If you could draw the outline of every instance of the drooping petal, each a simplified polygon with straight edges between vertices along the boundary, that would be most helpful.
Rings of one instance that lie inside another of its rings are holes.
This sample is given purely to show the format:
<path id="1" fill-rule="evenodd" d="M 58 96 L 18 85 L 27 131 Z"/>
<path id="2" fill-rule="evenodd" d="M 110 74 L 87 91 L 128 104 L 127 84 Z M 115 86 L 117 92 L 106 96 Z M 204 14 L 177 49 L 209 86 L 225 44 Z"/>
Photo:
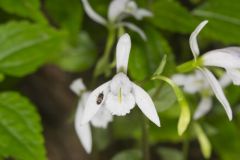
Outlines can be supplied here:
<path id="1" fill-rule="evenodd" d="M 139 8 L 134 15 L 134 16 L 137 20 L 141 20 L 145 17 L 152 17 L 153 16 L 152 12 L 148 11 L 150 10 Z"/>
<path id="2" fill-rule="evenodd" d="M 172 80 L 178 85 L 183 86 L 184 91 L 188 93 L 193 94 L 202 90 L 209 87 L 208 83 L 207 82 L 201 73 L 200 73 L 196 71 L 194 74 L 186 75 L 181 74 L 177 74 L 172 77 Z"/>
<path id="3" fill-rule="evenodd" d="M 226 72 L 228 76 L 233 82 L 234 85 L 240 85 L 240 69 L 226 69 Z"/>
<path id="4" fill-rule="evenodd" d="M 127 33 L 123 35 L 122 35 L 119 40 L 117 44 L 116 51 L 116 56 L 117 68 L 117 72 L 123 71 L 123 72 L 127 73 L 128 63 L 129 56 L 131 47 L 131 41 L 130 37 Z"/>
<path id="5" fill-rule="evenodd" d="M 198 56 L 200 52 L 199 51 L 198 43 L 197 41 L 197 37 L 200 32 L 203 28 L 208 22 L 206 19 L 205 21 L 201 22 L 192 33 L 189 40 L 190 47 L 193 54 L 195 61 Z"/>
<path id="6" fill-rule="evenodd" d="M 105 107 L 110 111 L 112 115 L 123 116 L 129 113 L 134 108 L 135 104 L 135 100 L 132 94 L 128 93 L 130 94 L 126 96 L 122 94 L 120 99 L 119 96 L 114 95 L 110 93 L 109 93 L 107 98 L 106 100 Z"/>
<path id="7" fill-rule="evenodd" d="M 79 139 L 87 153 L 90 153 L 92 149 L 92 138 L 91 129 L 89 123 L 87 123 L 83 125 L 81 125 L 81 119 L 83 115 L 84 107 L 84 101 L 82 97 L 81 99 L 78 103 L 78 105 L 75 117 L 75 121 L 74 126 L 75 124 L 75 129 L 79 138 Z"/>
<path id="8" fill-rule="evenodd" d="M 194 114 L 194 117 L 192 117 L 196 120 L 200 118 L 208 113 L 212 107 L 212 97 L 203 97 L 198 105 L 196 110 Z"/>
<path id="9" fill-rule="evenodd" d="M 129 0 L 112 0 L 109 6 L 108 11 L 108 18 L 111 22 L 115 22 L 120 16 L 124 11 Z"/>
<path id="10" fill-rule="evenodd" d="M 111 114 L 105 107 L 103 109 L 103 106 L 102 106 L 91 120 L 91 124 L 95 127 L 102 128 L 107 128 L 108 123 L 112 121 L 113 120 L 113 116 Z"/>
<path id="11" fill-rule="evenodd" d="M 207 88 L 209 88 L 209 85 L 205 78 L 201 73 L 202 72 L 196 71 L 195 73 L 188 76 L 188 80 L 187 78 L 186 81 L 183 90 L 184 88 L 184 91 L 188 93 L 193 94 L 197 92 L 201 91 Z"/>
<path id="12" fill-rule="evenodd" d="M 88 123 L 93 117 L 104 103 L 106 99 L 107 95 L 109 91 L 109 87 L 110 81 L 103 84 L 97 88 L 92 92 L 91 93 L 88 98 L 86 103 L 82 120 L 82 124 Z"/>
<path id="13" fill-rule="evenodd" d="M 231 79 L 227 73 L 226 72 L 220 77 L 219 82 L 222 88 L 224 88 L 228 86 L 230 83 L 231 85 L 232 80 L 231 82 Z"/>
<path id="14" fill-rule="evenodd" d="M 176 74 L 174 75 L 173 75 L 171 79 L 177 84 L 177 85 L 182 86 L 186 84 L 186 80 L 188 79 L 188 76 L 183 74 Z"/>
<path id="15" fill-rule="evenodd" d="M 81 78 L 75 80 L 70 84 L 70 88 L 75 94 L 80 95 L 81 92 L 85 90 L 86 90 L 86 88 Z"/>
<path id="16" fill-rule="evenodd" d="M 133 31 L 139 34 L 141 38 L 145 41 L 147 40 L 147 38 L 143 30 L 134 24 L 132 23 L 127 22 L 123 22 L 119 24 L 123 26 L 124 26 Z"/>
<path id="17" fill-rule="evenodd" d="M 137 85 L 133 83 L 132 82 L 133 86 L 133 93 L 135 97 L 136 102 L 141 111 L 144 113 L 146 117 L 147 117 L 154 123 L 158 126 L 160 127 L 160 121 L 154 104 L 151 98 L 147 92 L 142 89 L 142 88 Z"/>
<path id="18" fill-rule="evenodd" d="M 105 26 L 106 24 L 107 26 L 107 21 L 100 15 L 94 11 L 92 7 L 90 5 L 88 1 L 89 0 L 82 0 L 83 6 L 85 11 L 90 18 L 96 22 L 100 24 Z"/>
<path id="19" fill-rule="evenodd" d="M 226 48 L 213 50 L 206 53 L 202 56 L 203 64 L 206 66 L 213 66 L 225 68 L 240 68 L 240 47 L 228 47 Z"/>
<path id="20" fill-rule="evenodd" d="M 226 112 L 229 119 L 230 120 L 232 120 L 232 111 L 229 103 L 225 96 L 220 84 L 219 83 L 215 77 L 208 69 L 204 68 L 200 69 L 200 70 L 206 78 L 208 81 L 216 97 L 223 106 Z"/>

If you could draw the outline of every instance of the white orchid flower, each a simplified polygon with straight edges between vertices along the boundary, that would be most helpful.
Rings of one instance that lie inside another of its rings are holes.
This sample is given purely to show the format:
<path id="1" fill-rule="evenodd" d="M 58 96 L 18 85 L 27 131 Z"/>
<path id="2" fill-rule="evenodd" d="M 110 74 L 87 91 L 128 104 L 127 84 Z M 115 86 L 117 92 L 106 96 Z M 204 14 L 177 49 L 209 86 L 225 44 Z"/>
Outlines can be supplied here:
<path id="1" fill-rule="evenodd" d="M 86 103 L 86 107 L 84 111 L 82 122 L 84 124 L 88 122 L 101 108 L 105 108 L 110 111 L 112 115 L 123 116 L 129 113 L 131 109 L 133 109 L 136 103 L 142 112 L 154 123 L 158 126 L 160 126 L 160 121 L 156 110 L 153 102 L 151 98 L 146 91 L 145 91 L 140 87 L 134 83 L 130 81 L 126 73 L 127 73 L 128 61 L 130 52 L 131 44 L 130 36 L 127 34 L 123 34 L 125 35 L 121 36 L 117 44 L 116 51 L 116 58 L 117 64 L 116 62 L 117 73 L 111 80 L 103 84 L 94 90 L 90 95 Z"/>
<path id="2" fill-rule="evenodd" d="M 177 85 L 182 86 L 183 86 L 183 90 L 187 93 L 191 94 L 200 93 L 201 97 L 201 99 L 198 105 L 193 117 L 195 120 L 199 119 L 205 115 L 211 110 L 212 106 L 212 98 L 214 94 L 210 88 L 212 86 L 210 86 L 208 81 L 205 77 L 201 72 L 197 70 L 195 73 L 187 75 L 181 74 L 179 74 L 173 75 L 172 79 Z M 230 84 L 230 80 L 225 74 L 223 75 L 222 75 L 219 81 L 220 84 L 222 88 L 228 87 L 226 86 Z"/>
<path id="3" fill-rule="evenodd" d="M 193 54 L 194 58 L 196 62 L 199 61 L 201 66 L 206 66 L 204 67 L 200 67 L 199 65 L 198 69 L 202 72 L 206 79 L 209 83 L 214 93 L 223 106 L 228 116 L 229 120 L 233 119 L 232 118 L 232 111 L 229 103 L 225 96 L 220 84 L 219 83 L 213 74 L 206 68 L 208 66 L 213 66 L 225 68 L 227 72 L 227 75 L 231 78 L 235 85 L 236 84 L 240 84 L 240 71 L 239 73 L 240 65 L 240 48 L 238 47 L 231 47 L 220 49 L 210 51 L 204 54 L 203 55 L 199 60 L 197 59 L 200 53 L 197 41 L 197 37 L 200 32 L 203 28 L 203 27 L 209 22 L 205 20 L 199 24 L 191 35 L 189 41 L 191 50 Z"/>
<path id="4" fill-rule="evenodd" d="M 207 66 L 211 66 L 224 68 L 225 69 L 228 76 L 232 81 L 234 85 L 240 85 L 240 47 L 226 47 L 228 48 L 217 49 L 210 51 L 209 51 L 204 54 L 203 55 L 200 60 L 201 60 L 202 65 Z M 199 25 L 191 35 L 190 40 L 190 46 L 193 54 L 196 60 L 199 54 L 199 50 L 197 41 L 197 37 L 199 33 L 202 29 L 207 23 L 209 21 L 203 21 L 203 22 L 199 24 Z"/>
<path id="5" fill-rule="evenodd" d="M 146 38 L 145 34 L 140 28 L 133 24 L 129 22 L 124 22 L 123 20 L 128 17 L 131 16 L 138 20 L 141 20 L 145 17 L 151 17 L 154 15 L 149 11 L 147 10 L 142 8 L 138 8 L 137 4 L 134 1 L 130 0 L 112 0 L 109 6 L 108 11 L 108 19 L 103 18 L 102 16 L 95 12 L 88 2 L 88 0 L 82 0 L 83 5 L 86 12 L 89 17 L 96 22 L 102 25 L 106 26 L 109 24 L 114 25 L 114 27 L 122 27 L 120 26 L 127 27 L 127 28 L 136 32 L 145 40 L 146 40 Z"/>
<path id="6" fill-rule="evenodd" d="M 73 81 L 71 85 L 70 84 L 70 89 L 76 94 L 81 97 L 78 103 L 77 109 L 75 117 L 75 129 L 80 140 L 84 148 L 87 153 L 91 153 L 92 147 L 92 136 L 90 124 L 91 123 L 93 127 L 102 128 L 107 128 L 108 123 L 112 121 L 113 118 L 109 111 L 104 108 L 99 109 L 98 111 L 93 117 L 90 121 L 90 123 L 87 123 L 83 125 L 81 124 L 81 120 L 83 116 L 84 108 L 85 110 L 85 105 L 90 93 L 86 91 L 86 88 L 82 81 L 82 79 L 78 79 L 74 81 Z"/>

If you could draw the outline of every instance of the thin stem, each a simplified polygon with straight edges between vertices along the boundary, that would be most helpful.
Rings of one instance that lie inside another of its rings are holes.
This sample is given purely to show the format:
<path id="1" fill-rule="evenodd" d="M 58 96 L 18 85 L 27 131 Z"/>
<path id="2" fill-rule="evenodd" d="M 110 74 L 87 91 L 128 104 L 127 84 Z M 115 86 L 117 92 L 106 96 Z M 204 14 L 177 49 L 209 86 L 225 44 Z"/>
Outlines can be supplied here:
<path id="1" fill-rule="evenodd" d="M 106 71 L 109 67 L 109 59 L 112 47 L 115 41 L 115 34 L 116 36 L 115 29 L 110 27 L 108 29 L 108 35 L 107 40 L 104 51 L 103 55 L 99 61 L 98 62 L 95 68 L 94 73 L 94 78 L 95 78 L 101 74 L 102 73 Z"/>
<path id="2" fill-rule="evenodd" d="M 143 124 L 142 127 L 142 147 L 143 159 L 146 160 L 150 160 L 150 152 L 148 134 L 149 136 L 149 130 L 148 119 L 146 119 L 146 118 L 143 114 L 142 121 L 143 121 L 142 124 Z"/>
<path id="3" fill-rule="evenodd" d="M 188 160 L 189 148 L 189 140 L 187 134 L 186 135 L 185 139 L 184 137 L 183 148 L 183 152 L 184 160 Z"/>

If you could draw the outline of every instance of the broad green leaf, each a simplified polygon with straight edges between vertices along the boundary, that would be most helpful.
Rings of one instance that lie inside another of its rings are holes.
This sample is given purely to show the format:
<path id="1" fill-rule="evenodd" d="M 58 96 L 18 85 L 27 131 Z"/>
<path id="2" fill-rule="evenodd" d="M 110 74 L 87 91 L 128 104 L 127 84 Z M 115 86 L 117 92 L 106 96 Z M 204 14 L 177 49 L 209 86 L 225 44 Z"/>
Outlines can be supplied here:
<path id="1" fill-rule="evenodd" d="M 149 74 L 150 76 L 149 69 L 149 68 L 144 50 L 145 49 L 143 45 L 138 45 L 133 44 L 131 50 L 129 61 L 129 73 L 133 79 L 137 80 L 141 80 L 145 79 Z"/>
<path id="2" fill-rule="evenodd" d="M 80 0 L 67 0 L 69 1 L 63 0 L 47 0 L 45 3 L 45 5 L 49 15 L 51 16 L 51 20 L 62 28 L 66 29 L 69 31 L 71 39 L 76 40 L 78 36 L 78 33 L 80 29 L 82 18 L 83 13 Z"/>
<path id="3" fill-rule="evenodd" d="M 204 157 L 207 159 L 209 159 L 211 155 L 211 151 L 212 149 L 211 144 L 207 136 L 201 127 L 198 123 L 194 123 L 194 129 L 198 140 L 200 144 L 200 147 Z"/>
<path id="4" fill-rule="evenodd" d="M 123 151 L 114 156 L 111 160 L 142 160 L 142 156 L 140 150 L 136 150 L 132 149 L 134 150 L 129 150 Z"/>
<path id="5" fill-rule="evenodd" d="M 118 116 L 114 118 L 114 122 L 112 124 L 112 133 L 115 139 L 119 138 L 120 139 L 139 139 L 141 136 L 142 127 L 141 118 L 142 118 L 141 115 L 142 114 L 140 110 L 132 110 L 131 113 L 123 117 L 124 116 Z M 131 130 L 128 129 L 131 128 Z M 126 131 L 127 129 L 127 133 Z"/>
<path id="6" fill-rule="evenodd" d="M 40 0 L 1 0 L 0 3 L 0 7 L 7 12 L 21 16 L 25 18 L 29 18 L 40 23 L 42 23 L 46 24 L 47 22 L 41 11 L 40 4 Z"/>
<path id="7" fill-rule="evenodd" d="M 226 43 L 236 43 L 240 44 L 240 40 L 239 38 L 240 34 L 239 30 L 240 24 L 240 15 L 239 17 L 240 4 L 238 0 L 233 0 L 229 1 L 223 0 L 209 0 L 204 3 L 193 11 L 193 14 L 201 18 L 202 19 L 208 19 L 209 21 L 208 25 L 205 27 L 202 34 L 206 37 L 219 41 Z"/>
<path id="8" fill-rule="evenodd" d="M 185 159 L 183 157 L 183 153 L 180 153 L 182 152 L 176 149 L 172 148 L 161 147 L 161 149 L 160 147 L 157 151 L 159 155 L 160 153 L 160 157 L 161 156 L 163 160 L 181 160 Z"/>
<path id="9" fill-rule="evenodd" d="M 28 74 L 33 72 L 47 61 L 52 59 L 56 57 L 56 53 L 58 53 L 63 47 L 64 34 L 53 29 L 48 27 L 36 24 L 31 24 L 27 22 L 10 22 L 0 26 L 0 72 L 8 75 L 20 77 Z"/>
<path id="10" fill-rule="evenodd" d="M 194 19 L 194 18 L 189 11 L 181 5 L 180 5 L 178 1 L 172 0 L 160 0 L 158 1 L 154 1 L 151 6 L 154 16 L 155 17 L 151 18 L 151 22 L 156 26 L 162 29 L 163 29 L 175 32 L 186 33 L 191 33 L 194 29 L 197 24 L 198 21 Z"/>
<path id="11" fill-rule="evenodd" d="M 172 89 L 169 85 L 166 84 L 161 87 L 159 88 L 156 87 L 151 90 L 150 91 L 150 95 L 153 97 L 154 103 L 158 112 L 163 112 L 165 111 L 174 105 L 176 101 L 176 97 Z"/>
<path id="12" fill-rule="evenodd" d="M 18 160 L 46 160 L 46 155 L 44 147 L 44 141 L 42 135 L 42 128 L 40 124 L 40 118 L 34 106 L 24 97 L 20 95 L 16 92 L 2 92 L 0 95 L 0 153 L 0 157 L 13 157 Z"/>
<path id="13" fill-rule="evenodd" d="M 217 130 L 218 128 L 217 134 L 215 134 L 210 137 L 213 147 L 213 148 L 222 160 L 235 160 L 239 159 L 240 155 L 239 149 L 240 147 L 240 131 L 238 125 L 235 123 L 229 122 L 222 113 L 222 116 L 216 116 L 216 115 L 211 117 L 212 119 L 211 124 L 216 127 Z M 216 106 L 215 108 L 219 107 L 220 109 L 220 106 Z M 234 117 L 238 119 L 240 117 Z"/>
<path id="14" fill-rule="evenodd" d="M 62 54 L 56 62 L 60 67 L 67 71 L 74 72 L 78 72 L 86 70 L 93 66 L 96 60 L 96 48 L 93 41 L 90 38 L 86 32 L 81 32 L 78 37 L 77 43 L 76 47 L 72 46 L 69 46 Z"/>
<path id="15" fill-rule="evenodd" d="M 169 75 L 170 74 L 174 71 L 174 66 L 175 66 L 172 52 L 170 46 L 167 41 L 162 35 L 160 35 L 162 34 L 152 27 L 145 27 L 145 31 L 147 34 L 147 38 L 148 40 L 146 42 L 141 40 L 132 40 L 133 45 L 131 51 L 129 62 L 129 72 L 131 76 L 133 79 L 138 80 L 142 80 L 148 77 L 149 77 L 155 72 L 164 56 L 167 55 L 166 67 L 165 68 L 164 73 Z"/>
<path id="16" fill-rule="evenodd" d="M 178 123 L 178 131 L 179 135 L 182 135 L 184 133 L 188 126 L 190 122 L 191 116 L 189 106 L 185 97 L 180 88 L 170 79 L 164 76 L 162 76 L 158 75 L 158 76 L 153 77 L 153 79 L 163 80 L 164 81 L 170 85 L 173 89 L 177 98 L 177 100 L 181 108 L 181 110 Z"/>
<path id="17" fill-rule="evenodd" d="M 109 137 L 109 130 L 105 128 L 96 128 L 92 127 L 93 141 L 93 145 L 95 149 L 96 147 L 96 150 L 101 151 L 105 149 L 106 149 L 111 142 L 111 139 Z"/>
<path id="18" fill-rule="evenodd" d="M 167 75 L 171 75 L 174 71 L 175 65 L 175 61 L 174 57 L 173 52 L 170 45 L 164 36 L 154 28 L 149 26 L 145 28 L 145 31 L 147 34 L 148 41 L 143 45 L 146 45 L 146 50 L 145 54 L 147 57 L 148 62 L 150 69 L 150 73 L 153 74 L 156 70 L 158 68 L 159 64 L 164 58 L 164 56 L 167 56 L 166 63 L 166 65 L 162 74 Z"/>

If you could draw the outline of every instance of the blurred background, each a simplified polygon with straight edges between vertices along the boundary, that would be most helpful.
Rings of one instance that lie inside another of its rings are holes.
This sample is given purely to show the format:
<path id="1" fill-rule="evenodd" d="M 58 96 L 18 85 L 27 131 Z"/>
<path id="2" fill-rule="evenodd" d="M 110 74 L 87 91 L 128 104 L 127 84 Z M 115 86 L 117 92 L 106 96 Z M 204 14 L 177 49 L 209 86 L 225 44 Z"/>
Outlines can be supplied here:
<path id="1" fill-rule="evenodd" d="M 96 128 L 92 127 L 93 141 L 93 150 L 91 154 L 87 154 L 83 148 L 74 129 L 74 116 L 79 98 L 68 87 L 74 79 L 81 77 L 89 90 L 93 89 L 110 78 L 115 74 L 115 65 L 114 61 L 115 47 L 120 29 L 113 30 L 116 34 L 109 52 L 109 62 L 107 62 L 107 70 L 100 70 L 97 76 L 93 75 L 96 66 L 103 55 L 109 34 L 109 28 L 93 21 L 85 12 L 81 0 L 0 0 L 0 113 L 0 159 L 7 160 L 89 160 L 136 160 L 143 159 L 142 148 L 143 132 L 141 111 L 136 107 L 129 115 L 122 117 L 114 117 L 114 121 L 110 123 L 107 129 Z M 239 104 L 240 90 L 237 86 L 231 85 L 225 88 L 225 93 L 231 105 L 234 114 L 233 120 L 229 121 L 220 103 L 214 97 L 212 110 L 205 116 L 197 121 L 212 147 L 211 156 L 204 156 L 204 142 L 200 142 L 193 126 L 195 121 L 192 120 L 187 130 L 182 136 L 178 136 L 177 125 L 180 111 L 173 89 L 163 82 L 149 80 L 158 67 L 163 57 L 167 54 L 167 61 L 163 75 L 170 77 L 176 73 L 176 66 L 193 59 L 188 40 L 191 33 L 201 21 L 206 19 L 210 21 L 199 36 L 199 45 L 201 54 L 213 49 L 240 45 L 240 0 L 135 0 L 139 7 L 147 9 L 152 12 L 153 16 L 138 20 L 132 17 L 127 17 L 126 21 L 131 22 L 142 29 L 148 40 L 144 40 L 137 33 L 126 28 L 124 31 L 130 34 L 132 41 L 132 46 L 129 63 L 129 77 L 151 93 L 159 86 L 160 90 L 155 95 L 154 101 L 161 120 L 161 129 L 149 122 L 147 127 L 150 156 L 152 160 L 181 160 L 185 159 L 194 160 L 202 159 L 221 160 L 238 160 L 240 156 L 240 108 Z M 108 9 L 111 0 L 88 0 L 94 10 L 107 19 Z M 200 95 L 185 93 L 192 114 L 200 99 Z"/>

